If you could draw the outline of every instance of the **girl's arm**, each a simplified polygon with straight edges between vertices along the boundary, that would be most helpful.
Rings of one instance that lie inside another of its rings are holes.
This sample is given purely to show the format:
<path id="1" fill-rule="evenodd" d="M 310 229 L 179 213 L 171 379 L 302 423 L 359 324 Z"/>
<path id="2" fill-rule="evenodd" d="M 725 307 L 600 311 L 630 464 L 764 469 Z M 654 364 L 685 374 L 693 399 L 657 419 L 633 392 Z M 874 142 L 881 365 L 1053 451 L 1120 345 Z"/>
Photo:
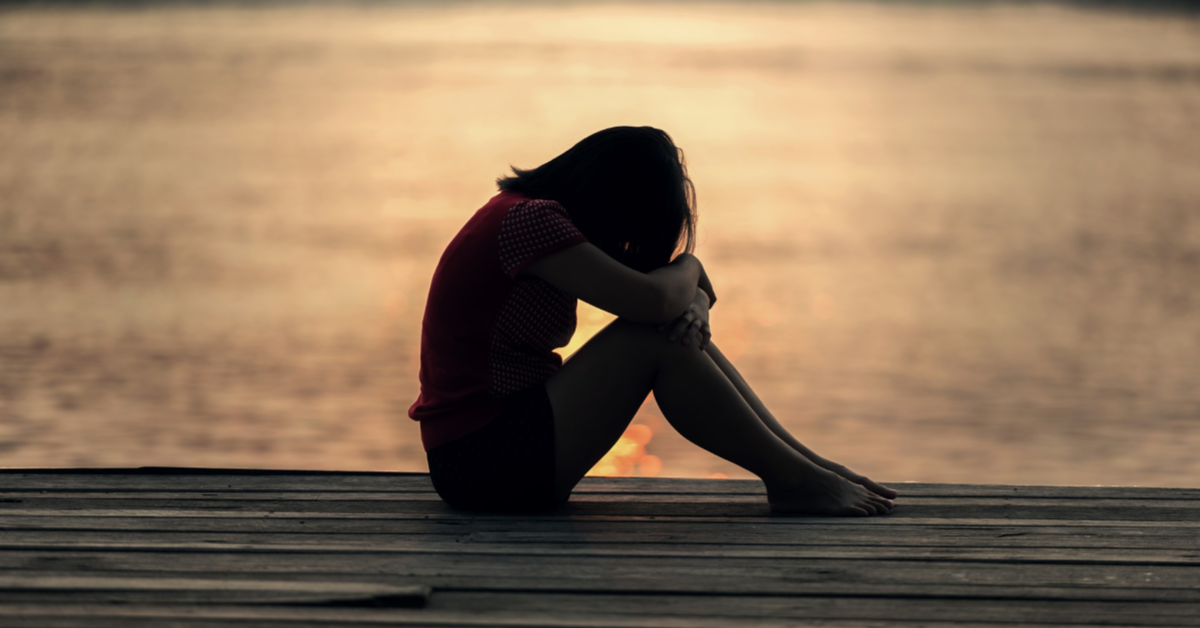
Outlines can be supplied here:
<path id="1" fill-rule="evenodd" d="M 543 258 L 525 268 L 522 273 L 536 276 L 594 306 L 622 318 L 641 323 L 660 324 L 671 322 L 681 315 L 693 302 L 698 284 L 703 274 L 703 267 L 697 258 L 687 253 L 681 254 L 670 263 L 649 273 L 642 273 L 629 268 L 612 258 L 592 244 L 585 242 Z"/>

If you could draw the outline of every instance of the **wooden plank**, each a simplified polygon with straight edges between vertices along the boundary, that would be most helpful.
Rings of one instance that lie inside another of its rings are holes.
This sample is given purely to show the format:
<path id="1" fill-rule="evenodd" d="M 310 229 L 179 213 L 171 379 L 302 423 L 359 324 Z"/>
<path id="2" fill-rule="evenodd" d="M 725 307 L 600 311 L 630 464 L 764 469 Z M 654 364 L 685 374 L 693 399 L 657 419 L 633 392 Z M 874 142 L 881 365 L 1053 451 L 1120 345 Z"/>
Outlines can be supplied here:
<path id="1" fill-rule="evenodd" d="M 560 525 L 556 529 L 545 525 L 532 530 L 498 528 L 490 531 L 446 530 L 437 532 L 334 534 L 303 532 L 178 532 L 168 531 L 138 532 L 101 530 L 57 531 L 17 531 L 1 529 L 0 546 L 8 548 L 34 547 L 103 548 L 133 543 L 148 547 L 203 546 L 281 548 L 309 547 L 353 551 L 366 547 L 395 552 L 447 545 L 452 547 L 565 548 L 577 546 L 582 550 L 625 548 L 638 550 L 673 549 L 684 553 L 694 546 L 699 552 L 710 546 L 734 551 L 762 549 L 769 551 L 848 547 L 869 551 L 873 548 L 920 549 L 948 551 L 999 549 L 1003 551 L 1025 549 L 1091 552 L 1092 557 L 1105 550 L 1143 550 L 1168 554 L 1178 551 L 1200 559 L 1200 541 L 1192 534 L 1157 535 L 1153 537 L 1113 537 L 1054 534 L 1039 540 L 1019 536 L 923 534 L 919 528 L 881 535 L 856 531 L 851 535 L 835 529 L 801 536 L 768 527 L 762 534 L 751 531 L 740 532 L 732 525 L 723 530 L 701 529 L 650 534 L 638 529 L 598 529 L 585 533 Z"/>
<path id="2" fill-rule="evenodd" d="M 1001 621 L 1070 624 L 1150 626 L 1161 625 L 1197 625 L 1200 617 L 1200 606 L 1194 603 L 1130 602 L 1078 602 L 1056 601 L 1052 602 L 975 599 L 970 600 L 843 597 L 814 598 L 710 595 L 698 596 L 659 596 L 513 593 L 460 593 L 435 596 L 431 604 L 435 608 L 472 608 L 487 612 L 508 611 L 550 611 L 563 614 L 619 612 L 623 614 L 686 617 L 712 617 L 738 619 L 765 617 L 804 620 L 854 620 L 883 621 L 901 618 L 906 621 L 975 622 Z"/>
<path id="3" fill-rule="evenodd" d="M 80 602 L 129 603 L 153 602 L 164 603 L 263 604 L 292 604 L 379 608 L 424 607 L 430 595 L 430 587 L 417 585 L 400 586 L 375 583 L 289 580 L 176 577 L 132 577 L 22 574 L 16 575 L 0 575 L 0 603 L 29 602 L 49 603 Z"/>
<path id="4" fill-rule="evenodd" d="M 419 567 L 420 573 L 409 573 L 402 568 L 382 573 L 309 571 L 180 571 L 87 569 L 88 578 L 148 578 L 239 579 L 261 578 L 272 581 L 332 582 L 434 587 L 437 591 L 458 590 L 526 591 L 661 594 L 712 594 L 905 597 L 972 599 L 1105 600 L 1200 602 L 1200 590 L 1188 584 L 1189 574 L 1178 568 L 1148 570 L 1144 567 L 1062 568 L 1035 571 L 1010 565 L 904 563 L 900 564 L 825 561 L 803 566 L 780 564 L 763 567 L 703 560 L 686 564 L 677 560 L 655 565 L 621 565 L 608 561 L 583 560 L 572 573 L 558 564 L 551 564 L 552 574 L 513 570 L 498 576 L 502 570 L 494 566 L 474 569 L 467 563 L 447 561 Z M 79 570 L 47 569 L 10 569 L 12 577 L 58 577 L 79 575 Z"/>
<path id="5" fill-rule="evenodd" d="M 77 501 L 101 500 L 148 501 L 169 501 L 173 503 L 198 502 L 217 500 L 224 502 L 294 502 L 317 501 L 372 502 L 388 503 L 418 501 L 436 502 L 440 499 L 430 491 L 301 491 L 271 490 L 243 491 L 223 489 L 121 491 L 106 489 L 78 489 L 70 491 L 56 490 L 0 491 L 0 507 L 13 504 L 52 503 L 56 498 Z M 1021 496 L 973 497 L 947 497 L 904 494 L 896 503 L 902 507 L 956 507 L 968 505 L 993 506 L 1020 506 L 1034 508 L 1076 507 L 1100 510 L 1111 507 L 1200 510 L 1200 502 L 1195 501 L 1113 495 L 1074 495 L 1049 499 Z M 572 497 L 570 504 L 620 503 L 629 504 L 647 504 L 766 505 L 765 496 L 760 493 L 745 494 L 685 493 L 618 493 L 577 491 Z"/>
<path id="6" fill-rule="evenodd" d="M 91 490 L 144 490 L 186 492 L 229 490 L 246 491 L 257 490 L 307 492 L 311 491 L 432 492 L 432 487 L 427 474 L 332 474 L 320 473 L 298 474 L 273 474 L 269 473 L 249 474 L 236 473 L 224 474 L 148 474 L 121 472 L 84 474 L 45 472 L 30 473 L 23 470 L 0 470 L 0 491 L 78 490 L 85 487 Z"/>
<path id="7" fill-rule="evenodd" d="M 415 521 L 426 521 L 448 526 L 465 525 L 467 520 L 479 521 L 532 523 L 562 521 L 625 523 L 631 525 L 660 522 L 682 522 L 715 525 L 785 526 L 798 532 L 806 526 L 828 526 L 875 528 L 903 525 L 916 526 L 924 525 L 974 527 L 985 526 L 1044 527 L 1050 525 L 1080 528 L 1113 528 L 1179 530 L 1200 528 L 1200 521 L 1149 521 L 1077 519 L 1071 520 L 1056 520 L 995 517 L 925 517 L 895 514 L 889 516 L 848 518 L 784 516 L 768 515 L 739 517 L 692 515 L 612 515 L 575 512 L 566 517 L 561 513 L 522 515 L 465 514 L 446 508 L 421 512 L 355 513 L 352 517 L 342 513 L 222 510 L 202 510 L 192 511 L 166 508 L 55 510 L 9 508 L 0 510 L 0 517 L 41 518 L 48 520 L 92 519 L 197 520 L 217 522 L 224 520 L 259 521 L 309 521 L 348 522 Z"/>
<path id="8" fill-rule="evenodd" d="M 1046 602 L 991 600 L 942 600 L 878 599 L 849 597 L 809 598 L 746 596 L 664 596 L 445 592 L 433 594 L 429 609 L 296 609 L 284 607 L 159 605 L 139 606 L 89 604 L 69 607 L 25 604 L 0 606 L 0 612 L 25 617 L 112 617 L 201 618 L 252 621 L 325 621 L 359 625 L 387 624 L 412 625 L 644 626 L 651 622 L 656 626 L 794 625 L 798 622 L 866 622 L 894 625 L 939 622 L 973 625 L 992 623 L 1023 623 L 1047 625 L 1148 626 L 1195 626 L 1200 607 L 1194 603 L 1080 602 Z"/>
<path id="9" fill-rule="evenodd" d="M 656 545 L 675 546 L 713 545 L 731 548 L 744 546 L 774 548 L 851 546 L 855 547 L 998 548 L 1046 548 L 1067 550 L 1128 549 L 1174 549 L 1200 552 L 1200 535 L 1186 532 L 1123 534 L 1070 533 L 1052 528 L 1028 533 L 1010 527 L 1005 531 L 988 528 L 950 528 L 942 531 L 932 526 L 910 526 L 888 529 L 886 534 L 860 528 L 808 527 L 800 534 L 779 526 L 719 526 L 671 522 L 650 527 L 622 525 L 589 525 L 585 530 L 568 522 L 550 522 L 518 528 L 508 525 L 470 524 L 449 529 L 422 522 L 390 522 L 388 531 L 346 532 L 335 521 L 324 530 L 309 529 L 308 522 L 283 529 L 258 529 L 246 531 L 184 530 L 114 530 L 109 528 L 17 529 L 0 522 L 0 543 L 29 545 L 50 544 L 66 539 L 86 544 L 136 541 L 154 543 L 204 543 L 282 545 L 355 546 L 390 547 L 401 541 L 426 546 L 442 543 L 529 546 L 585 545 L 589 547 L 619 546 L 644 547 Z"/>
<path id="10" fill-rule="evenodd" d="M 66 468 L 60 467 L 38 468 L 0 468 L 0 473 L 12 473 L 26 475 L 53 476 L 100 476 L 123 475 L 158 476 L 235 476 L 246 477 L 269 476 L 273 477 L 290 476 L 340 478 L 353 477 L 407 477 L 426 476 L 424 472 L 400 471 L 343 470 L 281 469 L 268 469 L 249 467 L 183 467 L 161 466 L 142 466 L 138 467 L 80 467 Z"/>
<path id="11" fill-rule="evenodd" d="M 832 558 L 849 559 L 898 559 L 1003 561 L 1032 563 L 1079 562 L 1094 564 L 1200 565 L 1200 554 L 1193 548 L 1166 547 L 1149 549 L 1014 547 L 892 545 L 874 546 L 849 545 L 837 546 L 731 546 L 719 543 L 685 545 L 673 543 L 626 545 L 614 544 L 599 546 L 573 541 L 565 543 L 521 543 L 507 544 L 463 542 L 459 539 L 420 538 L 416 539 L 401 537 L 381 542 L 346 541 L 335 543 L 321 538 L 301 537 L 298 542 L 274 543 L 255 539 L 242 543 L 232 543 L 199 537 L 190 541 L 158 541 L 136 538 L 103 541 L 63 538 L 27 542 L 0 540 L 0 551 L 75 552 L 79 551 L 118 552 L 284 554 L 303 554 L 334 553 L 349 556 L 361 554 L 402 555 L 436 553 L 505 556 L 590 556 L 594 555 L 651 558 L 674 556 L 773 557 L 792 559 Z"/>
<path id="12" fill-rule="evenodd" d="M 73 509 L 128 507 L 141 507 L 150 503 L 176 505 L 193 508 L 211 508 L 218 504 L 241 509 L 250 504 L 262 504 L 277 510 L 292 502 L 308 508 L 307 502 L 340 502 L 346 507 L 383 504 L 390 509 L 409 502 L 440 502 L 440 498 L 432 492 L 356 492 L 216 491 L 207 492 L 141 491 L 63 491 L 48 492 L 38 491 L 17 492 L 0 490 L 0 514 L 14 507 L 62 509 L 66 505 Z M 1016 497 L 968 497 L 951 499 L 908 496 L 896 501 L 902 509 L 997 507 L 1040 509 L 1076 508 L 1103 511 L 1115 509 L 1175 510 L 1200 513 L 1200 502 L 1114 498 L 1063 498 L 1051 500 Z M 584 493 L 573 497 L 568 507 L 585 504 L 687 504 L 763 506 L 767 503 L 763 495 L 664 494 L 658 493 L 617 494 L 611 493 Z"/>
<path id="13" fill-rule="evenodd" d="M 45 498 L 0 505 L 0 514 L 36 515 L 41 511 L 56 515 L 71 513 L 82 515 L 92 512 L 146 512 L 150 506 L 179 515 L 208 512 L 221 513 L 237 512 L 261 516 L 286 513 L 290 516 L 308 516 L 321 513 L 349 516 L 380 515 L 436 515 L 455 514 L 444 503 L 432 499 L 391 502 L 362 500 L 329 501 L 269 500 L 249 502 L 216 499 L 138 500 L 100 498 L 84 500 Z M 1066 504 L 1051 500 L 1032 504 L 1008 503 L 1003 500 L 960 500 L 933 504 L 901 503 L 886 520 L 915 517 L 927 518 L 1016 519 L 1119 521 L 1200 522 L 1200 507 L 1173 506 L 1149 507 L 1113 499 L 1118 505 L 1102 506 L 1086 500 Z M 713 503 L 657 501 L 585 501 L 579 500 L 559 509 L 556 514 L 570 516 L 667 517 L 774 518 L 765 502 L 758 501 Z"/>
<path id="14" fill-rule="evenodd" d="M 331 549 L 370 546 L 400 551 L 407 547 L 427 548 L 450 544 L 468 549 L 479 546 L 503 547 L 515 553 L 524 549 L 579 546 L 581 551 L 610 551 L 616 548 L 682 553 L 722 548 L 729 552 L 784 551 L 800 548 L 856 548 L 866 551 L 877 548 L 940 550 L 949 554 L 959 550 L 1054 550 L 1059 553 L 1074 551 L 1088 553 L 1106 550 L 1135 550 L 1150 553 L 1165 550 L 1188 552 L 1187 556 L 1200 556 L 1195 536 L 1182 534 L 1149 537 L 1074 537 L 1065 534 L 1048 536 L 983 537 L 959 536 L 926 540 L 917 532 L 887 536 L 823 534 L 796 538 L 779 535 L 726 539 L 701 531 L 681 533 L 649 533 L 617 530 L 589 533 L 585 539 L 575 532 L 499 531 L 490 532 L 398 533 L 327 535 L 323 534 L 276 532 L 152 532 L 132 538 L 128 532 L 78 531 L 66 536 L 57 531 L 48 534 L 6 531 L 5 542 L 28 547 L 54 546 L 65 538 L 87 546 L 135 540 L 153 545 L 201 543 L 238 547 L 244 545 L 285 546 L 311 546 Z"/>
<path id="15" fill-rule="evenodd" d="M 64 499 L 84 501 L 99 499 L 108 499 L 154 501 L 204 501 L 218 499 L 222 501 L 244 502 L 267 501 L 374 501 L 391 502 L 422 501 L 440 501 L 439 497 L 431 491 L 270 491 L 182 491 L 156 490 L 133 491 L 115 490 L 64 490 L 50 491 L 0 491 L 0 504 L 35 504 L 48 499 Z M 650 494 L 638 494 L 634 499 L 646 501 Z M 671 495 L 667 499 L 675 499 L 681 496 Z"/>
<path id="16" fill-rule="evenodd" d="M 1097 507 L 1094 502 L 1085 502 L 1079 505 L 1063 505 L 1054 500 L 1032 505 L 1013 504 L 998 499 L 977 501 L 957 500 L 926 504 L 900 502 L 890 516 L 873 518 L 880 522 L 912 517 L 936 518 L 1011 519 L 1045 519 L 1062 520 L 1200 522 L 1200 510 L 1185 507 L 1147 508 L 1140 504 L 1133 504 L 1108 507 Z M 567 510 L 571 516 L 597 515 L 618 516 L 699 516 L 736 518 L 749 517 L 771 517 L 764 503 L 729 503 L 599 502 L 579 501 L 571 504 Z"/>
<path id="17" fill-rule="evenodd" d="M 642 618 L 585 615 L 569 617 L 551 613 L 478 613 L 447 610 L 388 616 L 339 613 L 331 617 L 329 612 L 304 613 L 289 609 L 242 607 L 204 607 L 184 613 L 179 607 L 100 608 L 91 612 L 97 605 L 82 605 L 79 610 L 25 606 L 21 617 L 4 617 L 4 628 L 121 628 L 145 626 L 151 628 L 227 628 L 232 625 L 266 625 L 293 628 L 348 628 L 380 625 L 433 628 L 446 626 L 484 628 L 517 627 L 612 628 L 644 628 L 651 625 L 657 628 L 718 628 L 748 626 L 759 628 L 795 628 L 795 620 L 750 620 L 690 618 L 653 618 L 653 624 Z M 892 622 L 855 622 L 822 623 L 827 625 L 880 628 L 902 625 Z M 987 628 L 999 628 L 1000 625 L 970 624 Z"/>
<path id="18" fill-rule="evenodd" d="M 725 546 L 812 547 L 838 546 L 881 547 L 975 548 L 992 547 L 1007 549 L 1025 547 L 1091 550 L 1104 548 L 1200 550 L 1200 535 L 1188 530 L 1156 529 L 1150 534 L 1139 528 L 1033 528 L 1005 527 L 897 526 L 880 529 L 861 527 L 846 528 L 833 524 L 819 527 L 809 526 L 798 530 L 780 526 L 742 526 L 664 522 L 659 525 L 625 526 L 602 525 L 589 528 L 563 526 L 557 530 L 549 526 L 531 529 L 472 530 L 466 540 L 475 543 L 585 543 L 589 545 L 617 544 L 638 545 L 653 543 L 684 545 L 717 543 Z"/>
<path id="19" fill-rule="evenodd" d="M 703 618 L 653 618 L 652 624 L 645 618 L 582 615 L 569 617 L 552 613 L 481 613 L 445 610 L 406 614 L 390 613 L 386 615 L 341 611 L 304 612 L 288 608 L 234 607 L 213 607 L 145 606 L 117 608 L 88 604 L 63 609 L 25 605 L 20 608 L 21 616 L 7 618 L 0 609 L 5 628 L 121 628 L 145 626 L 151 628 L 227 628 L 232 625 L 253 625 L 286 626 L 290 628 L 350 628 L 362 626 L 378 626 L 490 628 L 510 627 L 619 628 L 644 628 L 651 625 L 657 628 L 716 628 L 748 626 L 759 628 L 795 628 L 795 620 L 710 620 Z M 861 628 L 881 628 L 898 625 L 891 622 L 854 622 L 846 625 Z"/>
<path id="20" fill-rule="evenodd" d="M 1134 589 L 1191 599 L 1198 587 L 1196 565 L 1162 565 L 1074 562 L 1028 564 L 1006 561 L 894 559 L 870 558 L 814 558 L 795 560 L 764 557 L 690 556 L 659 556 L 635 561 L 624 555 L 581 556 L 468 554 L 346 555 L 323 553 L 261 554 L 230 552 L 56 552 L 8 551 L 0 553 L 0 568 L 15 572 L 159 572 L 163 575 L 226 573 L 231 577 L 263 576 L 274 579 L 284 574 L 306 574 L 333 577 L 337 574 L 373 574 L 391 583 L 424 584 L 436 587 L 519 588 L 530 590 L 563 590 L 583 587 L 596 590 L 790 592 L 829 587 L 933 588 L 950 586 L 1017 587 L 1036 597 L 1038 590 L 1055 587 L 1078 590 L 1076 597 L 1098 595 L 1093 590 Z"/>
<path id="21" fill-rule="evenodd" d="M 906 482 L 883 482 L 900 492 L 902 498 L 916 497 L 950 499 L 967 498 L 997 498 L 1018 497 L 1034 499 L 1093 498 L 1187 501 L 1200 500 L 1200 488 L 1176 488 L 1101 486 L 976 485 L 966 484 L 937 484 Z M 634 492 L 688 494 L 766 494 L 762 484 L 756 480 L 669 478 L 585 478 L 576 489 L 576 493 L 608 493 L 621 494 Z"/>
<path id="22" fill-rule="evenodd" d="M 166 472 L 140 473 L 129 470 L 100 470 L 92 474 L 68 470 L 38 470 L 0 469 L 0 491 L 79 490 L 85 486 L 89 490 L 208 492 L 223 490 L 250 491 L 339 492 L 356 491 L 379 492 L 432 492 L 427 473 L 344 473 L 259 471 L 254 474 L 221 470 L 211 473 L 200 470 L 179 469 Z M 1200 489 L 1131 487 L 1079 487 L 929 484 L 897 482 L 892 484 L 905 496 L 950 499 L 964 497 L 1003 498 L 1013 496 L 1043 499 L 1102 497 L 1116 499 L 1191 501 L 1200 500 Z M 609 493 L 628 495 L 644 493 L 732 495 L 765 495 L 761 482 L 754 480 L 722 480 L 671 478 L 585 478 L 576 489 L 576 494 Z"/>
<path id="23" fill-rule="evenodd" d="M 429 516 L 412 517 L 383 515 L 344 517 L 338 515 L 292 516 L 277 513 L 271 516 L 171 516 L 172 511 L 150 511 L 154 516 L 129 516 L 91 511 L 84 514 L 0 515 L 0 530 L 168 532 L 296 532 L 338 535 L 369 534 L 444 534 L 505 533 L 518 540 L 522 534 L 537 535 L 565 534 L 591 542 L 621 542 L 647 538 L 669 539 L 682 534 L 681 541 L 715 539 L 722 543 L 757 542 L 820 543 L 841 539 L 856 543 L 887 542 L 914 535 L 932 541 L 950 538 L 993 538 L 1006 543 L 1053 537 L 1070 537 L 1073 542 L 1111 538 L 1162 538 L 1172 545 L 1188 547 L 1200 538 L 1194 523 L 1130 522 L 1049 522 L 1038 520 L 948 520 L 907 517 L 878 519 L 769 518 L 748 522 L 698 518 L 539 517 Z"/>
<path id="24" fill-rule="evenodd" d="M 324 628 L 390 625 L 400 626 L 497 628 L 503 627 L 630 628 L 718 628 L 750 626 L 757 628 L 795 628 L 796 620 L 763 618 L 647 617 L 593 613 L 569 615 L 551 612 L 480 612 L 449 609 L 425 609 L 418 611 L 373 611 L 337 609 L 299 609 L 283 607 L 146 605 L 126 606 L 83 604 L 62 607 L 24 604 L 0 607 L 5 628 L 91 628 L 141 626 L 164 628 L 183 626 L 190 628 L 226 628 L 231 625 L 285 625 L 291 628 L 319 627 Z M 884 628 L 908 624 L 898 621 L 856 622 L 821 623 L 859 628 Z M 972 624 L 972 628 L 1011 628 L 1011 624 Z M 1030 628 L 1049 628 L 1048 624 L 1025 624 Z"/>

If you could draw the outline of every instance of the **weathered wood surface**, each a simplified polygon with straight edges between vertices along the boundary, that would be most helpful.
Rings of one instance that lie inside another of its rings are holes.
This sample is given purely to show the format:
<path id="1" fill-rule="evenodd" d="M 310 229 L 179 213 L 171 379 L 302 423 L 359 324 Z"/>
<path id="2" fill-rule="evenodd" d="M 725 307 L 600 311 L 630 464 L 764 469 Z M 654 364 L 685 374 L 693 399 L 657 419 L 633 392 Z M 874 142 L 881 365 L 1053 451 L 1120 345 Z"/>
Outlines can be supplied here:
<path id="1" fill-rule="evenodd" d="M 216 626 L 236 624 L 287 626 L 361 626 L 382 624 L 422 626 L 790 626 L 809 623 L 862 626 L 969 625 L 1064 625 L 1200 626 L 1200 490 L 903 484 L 897 511 L 887 517 L 852 519 L 770 516 L 759 483 L 733 480 L 587 479 L 568 505 L 555 512 L 517 516 L 454 512 L 438 500 L 424 474 L 342 473 L 145 469 L 0 472 L 0 626 Z"/>

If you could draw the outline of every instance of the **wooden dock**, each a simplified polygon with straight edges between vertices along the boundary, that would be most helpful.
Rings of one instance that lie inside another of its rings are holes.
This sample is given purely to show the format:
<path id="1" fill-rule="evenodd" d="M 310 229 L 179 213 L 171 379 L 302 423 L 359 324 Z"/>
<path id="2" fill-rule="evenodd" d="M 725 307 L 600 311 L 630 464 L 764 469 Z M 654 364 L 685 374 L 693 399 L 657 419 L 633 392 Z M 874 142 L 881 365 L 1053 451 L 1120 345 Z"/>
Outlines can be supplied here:
<path id="1" fill-rule="evenodd" d="M 586 479 L 562 511 L 532 516 L 476 515 L 453 511 L 438 500 L 424 474 L 137 469 L 0 471 L 0 627 L 188 626 L 266 625 L 277 626 L 772 626 L 1059 625 L 1200 626 L 1200 490 L 902 484 L 899 506 L 889 517 L 849 519 L 771 517 L 758 482 L 728 480 Z"/>

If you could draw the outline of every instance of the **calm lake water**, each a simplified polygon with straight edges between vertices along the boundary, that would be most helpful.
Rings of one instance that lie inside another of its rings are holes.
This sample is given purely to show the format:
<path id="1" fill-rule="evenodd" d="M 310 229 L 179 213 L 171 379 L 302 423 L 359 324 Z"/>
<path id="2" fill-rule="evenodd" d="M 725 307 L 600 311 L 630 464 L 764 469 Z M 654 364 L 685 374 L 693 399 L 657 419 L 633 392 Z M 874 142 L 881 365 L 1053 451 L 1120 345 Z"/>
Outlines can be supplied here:
<path id="1" fill-rule="evenodd" d="M 882 479 L 948 482 L 1200 486 L 1200 48 L 1200 19 L 1034 6 L 802 5 L 405 5 L 109 9 L 0 9 L 0 467 L 181 465 L 424 470 L 417 430 L 405 411 L 415 397 L 419 327 L 428 280 L 442 248 L 510 165 L 535 166 L 591 132 L 617 123 L 664 127 L 687 152 L 702 211 L 700 249 L 722 301 L 712 313 L 715 337 L 783 422 L 818 451 Z M 680 439 L 649 403 L 619 458 L 600 471 L 690 476 L 746 475 Z M 607 320 L 603 313 L 581 306 L 576 347 Z"/>

